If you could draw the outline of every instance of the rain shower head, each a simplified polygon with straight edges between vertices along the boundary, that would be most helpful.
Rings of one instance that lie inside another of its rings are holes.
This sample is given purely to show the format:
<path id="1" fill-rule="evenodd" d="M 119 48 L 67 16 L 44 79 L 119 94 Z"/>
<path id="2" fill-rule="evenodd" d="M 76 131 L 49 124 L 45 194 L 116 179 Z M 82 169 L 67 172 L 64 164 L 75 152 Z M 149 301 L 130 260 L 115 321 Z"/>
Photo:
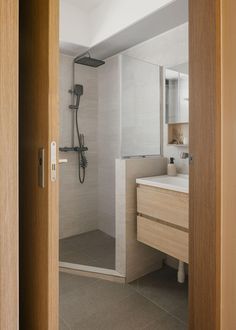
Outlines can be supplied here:
<path id="1" fill-rule="evenodd" d="M 89 53 L 90 52 L 88 52 L 83 55 L 78 56 L 74 59 L 74 63 L 79 64 L 96 68 L 106 63 L 104 61 L 97 59 L 91 57 Z M 84 55 L 88 54 L 87 55 L 87 56 Z"/>

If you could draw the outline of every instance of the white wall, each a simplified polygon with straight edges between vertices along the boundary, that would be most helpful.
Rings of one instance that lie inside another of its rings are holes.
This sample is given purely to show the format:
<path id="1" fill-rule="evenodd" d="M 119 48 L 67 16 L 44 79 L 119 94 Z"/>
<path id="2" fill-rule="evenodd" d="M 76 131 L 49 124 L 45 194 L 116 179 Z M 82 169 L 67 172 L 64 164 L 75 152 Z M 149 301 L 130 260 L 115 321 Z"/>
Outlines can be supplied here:
<path id="1" fill-rule="evenodd" d="M 68 163 L 60 165 L 60 238 L 71 236 L 84 232 L 97 229 L 98 224 L 97 217 L 97 188 L 98 170 L 97 147 L 97 71 L 93 69 L 77 65 L 75 78 L 76 82 L 84 86 L 84 94 L 81 98 L 79 113 L 79 125 L 81 132 L 85 134 L 85 142 L 89 150 L 87 153 L 88 163 L 88 167 L 86 170 L 86 176 L 85 183 L 81 186 L 78 176 L 78 154 L 74 152 L 70 152 L 66 153 L 60 152 L 60 158 L 68 158 Z M 72 57 L 61 55 L 60 58 L 60 146 L 71 146 L 72 118 L 72 111 L 67 108 L 71 103 L 71 97 L 68 91 L 71 87 L 72 83 Z M 75 140 L 77 145 L 77 138 Z"/>
<path id="2" fill-rule="evenodd" d="M 75 44 L 82 46 L 89 47 L 91 39 L 90 24 L 88 17 L 88 13 L 80 8 L 76 3 L 65 0 L 60 0 L 60 25 L 59 23 L 60 30 L 59 34 L 60 38 L 60 42 L 63 42 Z"/>

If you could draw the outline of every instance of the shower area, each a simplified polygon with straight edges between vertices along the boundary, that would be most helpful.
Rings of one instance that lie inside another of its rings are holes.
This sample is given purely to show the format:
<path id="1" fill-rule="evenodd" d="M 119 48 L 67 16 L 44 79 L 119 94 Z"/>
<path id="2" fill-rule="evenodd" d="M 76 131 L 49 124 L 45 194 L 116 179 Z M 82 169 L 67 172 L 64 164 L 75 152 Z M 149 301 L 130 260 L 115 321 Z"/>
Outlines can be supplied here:
<path id="1" fill-rule="evenodd" d="M 75 59 L 71 56 L 60 54 L 60 61 L 60 155 L 60 159 L 64 160 L 60 167 L 60 262 L 109 269 L 115 269 L 115 216 L 114 193 L 112 189 L 112 182 L 108 184 L 105 174 L 111 179 L 114 174 L 114 169 L 110 168 L 111 159 L 106 159 L 106 165 L 103 164 L 104 152 L 100 147 L 106 134 L 99 126 L 98 72 L 97 68 L 105 62 L 92 59 L 89 54 Z"/>
<path id="2" fill-rule="evenodd" d="M 68 268 L 97 271 L 115 271 L 120 261 L 120 256 L 118 252 L 122 250 L 121 244 L 125 244 L 116 221 L 116 160 L 129 157 L 141 157 L 160 154 L 160 106 L 159 83 L 160 76 L 159 67 L 131 57 L 118 54 L 105 60 L 105 62 L 92 59 L 89 53 L 82 57 L 76 57 L 65 54 L 60 54 L 60 156 L 61 161 L 60 170 L 60 266 Z M 148 106 L 149 111 L 143 115 Z"/>

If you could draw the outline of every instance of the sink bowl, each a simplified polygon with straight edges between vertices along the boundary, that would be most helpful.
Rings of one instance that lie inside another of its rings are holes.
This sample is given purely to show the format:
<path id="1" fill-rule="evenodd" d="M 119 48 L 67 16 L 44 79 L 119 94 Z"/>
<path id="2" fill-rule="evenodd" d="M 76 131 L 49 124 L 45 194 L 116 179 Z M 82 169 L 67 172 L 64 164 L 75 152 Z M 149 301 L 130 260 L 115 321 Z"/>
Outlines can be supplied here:
<path id="1" fill-rule="evenodd" d="M 188 193 L 189 191 L 189 176 L 187 175 L 180 174 L 176 176 L 169 176 L 167 175 L 159 176 L 142 178 L 136 179 L 136 183 L 165 189 L 179 192 Z"/>

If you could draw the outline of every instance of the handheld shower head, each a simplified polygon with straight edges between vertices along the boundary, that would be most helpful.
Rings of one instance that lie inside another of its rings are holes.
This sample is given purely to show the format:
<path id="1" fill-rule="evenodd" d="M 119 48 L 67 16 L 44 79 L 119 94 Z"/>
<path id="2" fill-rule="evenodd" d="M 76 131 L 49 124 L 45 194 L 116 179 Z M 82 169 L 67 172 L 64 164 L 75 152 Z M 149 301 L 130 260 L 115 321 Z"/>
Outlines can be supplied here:
<path id="1" fill-rule="evenodd" d="M 74 94 L 77 96 L 82 96 L 83 94 L 83 85 L 77 84 L 74 86 Z"/>
<path id="2" fill-rule="evenodd" d="M 83 85 L 77 84 L 75 86 L 74 84 L 74 89 L 69 91 L 70 92 L 74 95 L 76 96 L 76 104 L 74 105 L 70 105 L 69 108 L 73 110 L 78 110 L 80 101 L 80 98 L 83 94 Z"/>

